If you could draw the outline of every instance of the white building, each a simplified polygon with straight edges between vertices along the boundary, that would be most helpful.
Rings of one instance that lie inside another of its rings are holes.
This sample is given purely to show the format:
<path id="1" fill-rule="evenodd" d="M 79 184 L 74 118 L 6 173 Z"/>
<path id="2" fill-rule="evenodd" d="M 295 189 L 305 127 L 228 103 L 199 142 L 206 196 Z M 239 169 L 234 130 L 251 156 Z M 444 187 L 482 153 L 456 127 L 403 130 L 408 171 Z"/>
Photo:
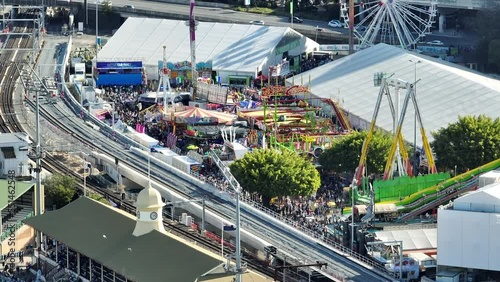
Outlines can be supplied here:
<path id="1" fill-rule="evenodd" d="M 205 22 L 199 22 L 196 32 L 196 54 L 197 68 L 200 76 L 212 77 L 216 76 L 220 77 L 220 82 L 226 83 L 229 76 L 235 76 L 245 78 L 256 78 L 260 71 L 267 76 L 269 72 L 269 67 L 282 63 L 284 57 L 297 59 L 294 65 L 298 65 L 299 58 L 301 54 L 319 50 L 319 44 L 288 27 L 280 27 L 244 24 L 236 24 Z M 146 71 L 148 79 L 158 79 L 158 73 L 159 61 L 163 61 L 163 46 L 166 46 L 167 64 L 171 70 L 171 79 L 182 73 L 190 77 L 191 61 L 189 28 L 184 21 L 163 19 L 143 18 L 128 18 L 98 54 L 98 62 L 137 61 L 142 61 Z"/>
<path id="2" fill-rule="evenodd" d="M 500 240 L 498 240 L 500 232 L 500 183 L 493 183 L 459 198 L 454 201 L 453 204 L 438 210 L 438 253 L 437 258 L 440 269 L 448 267 L 456 267 L 466 269 L 470 269 L 496 271 L 500 271 Z"/>
<path id="3" fill-rule="evenodd" d="M 29 162 L 28 152 L 30 143 L 29 136 L 24 132 L 17 133 L 6 133 L 0 134 L 0 175 L 4 176 L 8 174 L 9 171 L 15 171 L 16 176 L 24 176 L 29 175 Z"/>

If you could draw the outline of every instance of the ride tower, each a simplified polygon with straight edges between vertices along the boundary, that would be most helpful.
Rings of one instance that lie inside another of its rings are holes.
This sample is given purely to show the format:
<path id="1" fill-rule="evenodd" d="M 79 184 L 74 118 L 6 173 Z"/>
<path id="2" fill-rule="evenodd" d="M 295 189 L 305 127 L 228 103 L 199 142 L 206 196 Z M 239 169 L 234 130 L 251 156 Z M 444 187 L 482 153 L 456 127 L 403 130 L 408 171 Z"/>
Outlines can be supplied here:
<path id="1" fill-rule="evenodd" d="M 390 77 L 386 78 L 383 73 L 376 73 L 374 77 L 374 82 L 375 86 L 380 86 L 379 94 L 376 103 L 375 109 L 367 136 L 363 144 L 360 160 L 353 179 L 353 186 L 361 185 L 363 176 L 366 172 L 366 161 L 368 149 L 375 130 L 376 122 L 383 96 L 387 96 L 394 123 L 393 132 L 393 140 L 385 168 L 383 180 L 391 179 L 397 169 L 399 176 L 407 175 L 413 176 L 412 166 L 406 149 L 401 131 L 409 101 L 412 100 L 416 112 L 425 153 L 428 160 L 430 173 L 435 173 L 437 172 L 432 152 L 426 135 L 415 94 L 414 88 L 414 84 L 399 79 L 395 79 Z M 403 101 L 400 106 L 400 90 L 407 90 Z M 391 93 L 391 87 L 397 96 L 394 102 Z"/>

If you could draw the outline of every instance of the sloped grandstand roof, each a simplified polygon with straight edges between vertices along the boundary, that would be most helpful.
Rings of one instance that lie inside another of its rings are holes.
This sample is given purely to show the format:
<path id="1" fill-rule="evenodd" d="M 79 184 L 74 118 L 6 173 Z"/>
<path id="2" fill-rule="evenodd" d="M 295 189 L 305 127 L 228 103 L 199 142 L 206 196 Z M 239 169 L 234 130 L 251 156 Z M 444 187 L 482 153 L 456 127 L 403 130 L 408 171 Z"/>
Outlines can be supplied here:
<path id="1" fill-rule="evenodd" d="M 373 78 L 375 73 L 383 72 L 395 78 L 411 82 L 415 82 L 415 76 L 420 80 L 417 85 L 417 98 L 425 129 L 431 142 L 433 138 L 430 133 L 457 121 L 459 116 L 484 114 L 493 118 L 500 117 L 500 80 L 489 78 L 479 73 L 458 65 L 384 44 L 379 44 L 369 48 L 301 74 L 305 77 L 311 77 L 311 84 L 312 92 L 317 96 L 324 98 L 332 98 L 340 101 L 343 108 L 350 113 L 370 123 L 379 91 L 379 87 L 374 86 Z M 384 96 L 377 120 L 377 126 L 391 132 L 393 125 L 392 118 L 387 100 Z M 413 142 L 414 130 L 414 109 L 410 100 L 403 127 L 403 135 L 405 139 Z M 422 147 L 421 136 L 417 132 L 417 146 Z M 406 90 L 400 90 L 402 102 Z M 394 90 L 390 89 L 394 100 L 396 95 Z M 417 62 L 415 74 L 415 63 L 409 61 Z"/>
<path id="2" fill-rule="evenodd" d="M 198 62 L 205 62 L 212 61 L 212 69 L 217 70 L 235 70 L 243 72 L 254 72 L 287 33 L 294 31 L 286 27 L 278 27 L 244 24 L 235 24 L 204 22 L 199 22 L 196 33 L 196 58 Z M 185 25 L 185 21 L 175 20 L 143 18 L 128 18 L 98 54 L 100 60 L 123 58 L 143 60 L 145 65 L 157 65 L 163 58 L 163 46 L 167 46 L 167 61 L 174 63 L 184 61 L 191 61 L 189 28 Z"/>

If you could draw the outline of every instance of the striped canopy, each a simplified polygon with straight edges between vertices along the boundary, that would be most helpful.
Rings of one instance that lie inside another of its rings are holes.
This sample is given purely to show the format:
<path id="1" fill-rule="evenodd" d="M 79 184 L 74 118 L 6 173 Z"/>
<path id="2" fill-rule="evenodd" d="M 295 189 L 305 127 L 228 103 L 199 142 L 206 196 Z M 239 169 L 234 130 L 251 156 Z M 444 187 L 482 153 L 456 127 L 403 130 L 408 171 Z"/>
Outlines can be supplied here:
<path id="1" fill-rule="evenodd" d="M 195 117 L 199 118 L 212 117 L 217 118 L 218 122 L 221 123 L 226 123 L 234 120 L 238 117 L 236 115 L 222 112 L 207 110 L 202 109 L 198 108 L 193 108 L 183 111 L 174 113 L 175 117 L 186 117 L 184 118 Z"/>

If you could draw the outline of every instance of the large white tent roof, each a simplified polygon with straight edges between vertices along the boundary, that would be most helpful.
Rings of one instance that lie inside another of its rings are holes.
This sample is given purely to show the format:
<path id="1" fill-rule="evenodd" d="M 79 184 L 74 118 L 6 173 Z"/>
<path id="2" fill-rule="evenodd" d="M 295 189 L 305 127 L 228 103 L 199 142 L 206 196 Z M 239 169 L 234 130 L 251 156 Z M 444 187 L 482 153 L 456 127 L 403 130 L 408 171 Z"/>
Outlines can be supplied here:
<path id="1" fill-rule="evenodd" d="M 441 128 L 457 121 L 459 116 L 483 114 L 495 118 L 500 117 L 500 80 L 489 78 L 479 73 L 458 65 L 384 44 L 379 44 L 369 48 L 301 74 L 305 77 L 311 77 L 311 87 L 313 94 L 322 98 L 333 98 L 339 100 L 343 108 L 350 113 L 361 118 L 369 123 L 371 121 L 380 87 L 375 87 L 373 82 L 374 74 L 378 72 L 383 72 L 395 78 L 413 83 L 417 77 L 417 98 L 424 126 L 431 142 L 433 138 L 429 132 L 434 132 Z M 392 117 L 387 100 L 384 97 L 377 120 L 377 126 L 391 132 L 393 125 Z M 403 127 L 403 137 L 411 142 L 414 135 L 414 109 L 410 100 Z M 418 133 L 417 146 L 423 146 Z M 400 90 L 402 102 L 406 90 Z M 394 100 L 394 90 L 390 89 Z"/>
<path id="2" fill-rule="evenodd" d="M 203 22 L 199 22 L 196 33 L 196 58 L 198 62 L 205 62 L 212 61 L 212 69 L 217 70 L 226 70 L 246 72 L 255 72 L 257 69 L 286 34 L 294 31 L 286 27 L 277 27 L 243 24 L 234 24 Z M 167 62 L 174 62 L 191 61 L 190 50 L 190 39 L 189 30 L 184 21 L 176 20 L 141 18 L 128 18 L 98 54 L 99 60 L 142 60 L 145 65 L 157 65 L 163 58 L 163 46 L 167 47 Z"/>

